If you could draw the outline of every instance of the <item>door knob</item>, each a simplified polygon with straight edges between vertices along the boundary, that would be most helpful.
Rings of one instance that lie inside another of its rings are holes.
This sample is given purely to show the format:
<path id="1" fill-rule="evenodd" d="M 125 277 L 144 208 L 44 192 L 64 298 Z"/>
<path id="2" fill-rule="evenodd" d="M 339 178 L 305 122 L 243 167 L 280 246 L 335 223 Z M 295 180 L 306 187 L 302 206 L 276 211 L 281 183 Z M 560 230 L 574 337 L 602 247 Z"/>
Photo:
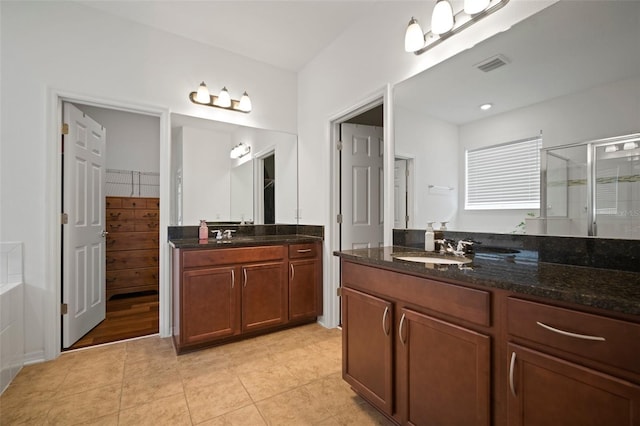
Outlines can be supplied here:
<path id="1" fill-rule="evenodd" d="M 109 233 L 105 230 L 102 230 L 100 234 L 103 238 L 107 236 L 108 234 Z"/>

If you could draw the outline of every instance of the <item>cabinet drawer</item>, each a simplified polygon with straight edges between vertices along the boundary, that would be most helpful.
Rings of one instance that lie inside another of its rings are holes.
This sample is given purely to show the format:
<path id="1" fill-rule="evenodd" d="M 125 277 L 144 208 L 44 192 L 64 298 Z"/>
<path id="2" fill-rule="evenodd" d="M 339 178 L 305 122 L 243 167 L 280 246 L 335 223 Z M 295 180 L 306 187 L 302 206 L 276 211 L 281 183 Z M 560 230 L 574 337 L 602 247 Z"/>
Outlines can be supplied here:
<path id="1" fill-rule="evenodd" d="M 306 243 L 302 244 L 295 244 L 289 245 L 289 259 L 302 258 L 312 258 L 318 256 L 319 252 L 319 244 L 315 243 Z"/>
<path id="2" fill-rule="evenodd" d="M 640 373 L 640 324 L 623 321 L 601 316 L 509 297 L 507 304 L 508 330 L 510 335 L 520 337 L 534 342 L 629 371 Z"/>
<path id="3" fill-rule="evenodd" d="M 117 197 L 106 197 L 106 201 L 105 204 L 106 208 L 121 208 L 122 206 L 122 199 Z"/>
<path id="4" fill-rule="evenodd" d="M 156 220 L 144 220 L 140 221 L 136 221 L 134 224 L 134 231 L 139 232 L 153 232 L 157 233 L 159 229 L 159 222 Z"/>
<path id="5" fill-rule="evenodd" d="M 146 201 L 147 200 L 139 198 L 134 197 L 130 198 L 122 198 L 122 206 L 123 208 L 134 209 L 142 209 L 146 208 Z"/>
<path id="6" fill-rule="evenodd" d="M 122 221 L 113 221 L 109 220 L 106 225 L 108 233 L 128 232 L 132 232 L 136 230 L 134 222 Z"/>
<path id="7" fill-rule="evenodd" d="M 130 250 L 155 248 L 159 247 L 159 240 L 157 232 L 121 232 L 107 235 L 106 246 L 107 251 L 120 250 Z"/>
<path id="8" fill-rule="evenodd" d="M 109 271 L 106 275 L 106 281 L 107 289 L 112 291 L 117 289 L 141 286 L 150 286 L 158 284 L 158 268 L 139 268 L 141 269 L 129 270 Z"/>
<path id="9" fill-rule="evenodd" d="M 459 319 L 484 326 L 490 326 L 490 293 L 482 290 L 473 289 L 461 286 L 389 271 L 349 262 L 343 262 L 342 275 L 342 286 L 352 287 L 406 302 Z"/>
<path id="10" fill-rule="evenodd" d="M 189 268 L 216 265 L 233 264 L 283 259 L 285 254 L 285 246 L 262 246 L 260 247 L 241 248 L 219 249 L 204 249 L 187 250 L 183 252 L 183 268 Z"/>
<path id="11" fill-rule="evenodd" d="M 159 208 L 159 199 L 155 198 L 150 198 L 152 199 L 146 199 L 145 202 L 145 208 L 148 209 L 154 209 L 158 210 Z"/>
<path id="12" fill-rule="evenodd" d="M 122 221 L 133 220 L 135 216 L 134 215 L 134 210 L 120 209 L 106 209 L 106 222 L 117 221 Z"/>
<path id="13" fill-rule="evenodd" d="M 106 261 L 106 271 L 139 268 L 158 267 L 158 258 L 159 256 L 158 249 L 149 249 L 147 250 L 134 250 L 111 252 Z"/>
<path id="14" fill-rule="evenodd" d="M 138 220 L 158 220 L 159 218 L 159 212 L 156 210 L 147 210 L 149 209 L 140 210 L 136 209 L 135 212 L 135 219 Z"/>

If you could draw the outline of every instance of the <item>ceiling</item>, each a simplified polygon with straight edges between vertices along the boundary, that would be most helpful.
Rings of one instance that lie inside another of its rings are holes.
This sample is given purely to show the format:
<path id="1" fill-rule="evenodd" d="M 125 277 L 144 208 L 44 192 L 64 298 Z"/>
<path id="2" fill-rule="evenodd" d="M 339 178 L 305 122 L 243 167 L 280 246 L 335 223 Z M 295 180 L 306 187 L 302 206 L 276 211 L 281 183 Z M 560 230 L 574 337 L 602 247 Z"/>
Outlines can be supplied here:
<path id="1" fill-rule="evenodd" d="M 110 14 L 209 45 L 229 51 L 290 71 L 298 71 L 366 12 L 376 3 L 384 0 L 357 0 L 353 1 L 333 0 L 316 1 L 302 0 L 271 1 L 267 0 L 250 1 L 238 0 L 232 1 L 194 0 L 108 0 L 76 0 L 77 2 Z"/>
<path id="2" fill-rule="evenodd" d="M 394 103 L 419 113 L 435 117 L 459 125 L 591 88 L 604 84 L 640 75 L 640 1 L 561 1 L 466 51 L 397 85 L 394 89 Z M 476 69 L 476 64 L 499 54 L 504 55 L 510 63 L 489 72 Z M 481 111 L 478 106 L 490 102 L 494 106 L 488 111 Z"/>

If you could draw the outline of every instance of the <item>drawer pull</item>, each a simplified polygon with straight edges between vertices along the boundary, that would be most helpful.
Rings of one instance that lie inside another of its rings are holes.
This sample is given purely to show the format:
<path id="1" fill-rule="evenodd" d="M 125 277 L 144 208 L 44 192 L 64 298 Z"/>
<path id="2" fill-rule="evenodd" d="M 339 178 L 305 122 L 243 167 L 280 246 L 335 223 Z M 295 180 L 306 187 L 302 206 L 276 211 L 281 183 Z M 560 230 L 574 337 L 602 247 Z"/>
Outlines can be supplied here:
<path id="1" fill-rule="evenodd" d="M 303 253 L 308 253 L 312 251 L 311 249 L 298 249 L 297 252 L 302 254 Z"/>
<path id="2" fill-rule="evenodd" d="M 291 274 L 291 281 L 293 281 L 295 276 L 294 264 L 290 264 Z"/>
<path id="3" fill-rule="evenodd" d="M 232 280 L 231 286 L 232 290 L 234 288 L 235 280 L 235 272 L 232 268 L 231 272 Z"/>
<path id="4" fill-rule="evenodd" d="M 403 346 L 407 345 L 406 344 L 406 343 L 403 339 L 403 331 L 405 316 L 405 314 L 403 314 L 400 321 L 399 328 L 399 338 Z"/>
<path id="5" fill-rule="evenodd" d="M 576 338 L 586 340 L 599 341 L 603 341 L 607 340 L 603 337 L 579 334 L 566 331 L 555 328 L 538 321 L 536 323 L 540 326 L 550 331 L 563 335 Z"/>
<path id="6" fill-rule="evenodd" d="M 388 306 L 384 308 L 386 309 L 385 310 L 383 314 L 382 321 L 383 334 L 384 332 L 385 336 L 389 336 L 390 331 L 387 326 L 387 321 L 389 310 Z"/>
<path id="7" fill-rule="evenodd" d="M 515 391 L 514 380 L 514 373 L 516 358 L 516 353 L 512 352 L 510 363 L 509 374 L 509 382 L 510 390 L 513 396 L 517 398 L 517 395 Z"/>
<path id="8" fill-rule="evenodd" d="M 247 271 L 244 267 L 243 269 L 243 274 L 244 282 L 243 286 L 246 287 L 247 283 Z"/>

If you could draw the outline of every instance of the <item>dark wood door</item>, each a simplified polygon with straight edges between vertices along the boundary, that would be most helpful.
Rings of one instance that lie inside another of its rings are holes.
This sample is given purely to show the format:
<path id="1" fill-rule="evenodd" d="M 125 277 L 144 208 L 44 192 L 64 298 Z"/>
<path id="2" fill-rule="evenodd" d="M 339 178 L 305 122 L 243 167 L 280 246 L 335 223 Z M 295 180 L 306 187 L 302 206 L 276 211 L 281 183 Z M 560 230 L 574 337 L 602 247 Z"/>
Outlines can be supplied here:
<path id="1" fill-rule="evenodd" d="M 490 337 L 456 325 L 404 308 L 399 311 L 400 318 L 397 343 L 400 347 L 398 353 L 404 354 L 401 366 L 398 372 L 401 376 L 399 382 L 406 394 L 405 404 L 402 416 L 404 421 L 413 425 L 479 425 L 488 426 L 490 422 Z"/>
<path id="2" fill-rule="evenodd" d="M 289 320 L 295 320 L 316 317 L 318 304 L 317 283 L 321 266 L 319 261 L 315 259 L 302 260 L 290 261 L 289 266 Z"/>
<path id="3" fill-rule="evenodd" d="M 343 379 L 347 382 L 361 395 L 384 412 L 391 415 L 393 410 L 393 304 L 387 301 L 355 290 L 342 288 L 343 351 Z"/>
<path id="4" fill-rule="evenodd" d="M 509 361 L 508 420 L 508 425 L 524 425 L 529 426 L 546 425 L 563 426 L 640 425 L 640 387 L 631 383 L 561 359 L 514 344 L 508 344 Z"/>
<path id="5" fill-rule="evenodd" d="M 284 261 L 242 266 L 242 330 L 246 331 L 279 325 L 287 322 L 288 303 L 286 265 Z"/>
<path id="6" fill-rule="evenodd" d="M 181 339 L 183 344 L 204 342 L 217 338 L 233 335 L 239 333 L 239 317 L 237 309 L 239 281 L 237 276 L 238 272 L 231 267 L 216 267 L 197 270 L 184 271 L 182 281 L 181 314 Z"/>

